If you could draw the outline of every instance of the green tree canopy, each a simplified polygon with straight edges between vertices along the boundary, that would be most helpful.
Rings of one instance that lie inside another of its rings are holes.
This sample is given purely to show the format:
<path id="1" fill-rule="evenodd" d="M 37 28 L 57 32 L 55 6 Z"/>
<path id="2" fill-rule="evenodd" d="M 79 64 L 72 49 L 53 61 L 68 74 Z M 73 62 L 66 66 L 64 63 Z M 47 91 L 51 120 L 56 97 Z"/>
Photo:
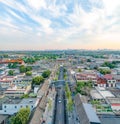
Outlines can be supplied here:
<path id="1" fill-rule="evenodd" d="M 23 65 L 22 65 L 19 67 L 20 73 L 25 73 L 26 71 L 26 67 Z"/>
<path id="2" fill-rule="evenodd" d="M 32 80 L 32 84 L 35 85 L 39 85 L 44 82 L 44 78 L 41 76 L 37 76 L 38 77 L 34 77 Z"/>
<path id="3" fill-rule="evenodd" d="M 14 75 L 14 71 L 13 70 L 9 70 L 8 73 L 8 75 L 13 76 Z"/>
<path id="4" fill-rule="evenodd" d="M 105 75 L 106 74 L 110 74 L 111 72 L 111 70 L 107 69 L 98 69 L 98 70 L 100 73 Z"/>
<path id="5" fill-rule="evenodd" d="M 111 69 L 116 67 L 116 65 L 114 63 L 110 62 L 103 62 L 105 63 L 101 66 L 106 67 L 112 68 Z"/>
<path id="6" fill-rule="evenodd" d="M 10 120 L 10 124 L 27 124 L 30 114 L 30 108 L 29 107 L 27 108 L 21 108 L 17 114 L 15 115 L 17 116 L 13 116 Z"/>
<path id="7" fill-rule="evenodd" d="M 26 73 L 27 71 L 31 71 L 32 69 L 32 67 L 30 66 L 26 66 L 22 65 L 19 67 L 20 73 Z"/>
<path id="8" fill-rule="evenodd" d="M 8 65 L 9 69 L 13 68 L 17 68 L 18 67 L 18 63 L 16 62 L 14 63 L 8 63 Z"/>
<path id="9" fill-rule="evenodd" d="M 47 70 L 43 72 L 42 75 L 45 79 L 46 78 L 50 76 L 51 72 L 50 70 Z"/>
<path id="10" fill-rule="evenodd" d="M 32 72 L 31 71 L 27 71 L 26 74 L 26 76 L 31 76 L 32 74 Z"/>

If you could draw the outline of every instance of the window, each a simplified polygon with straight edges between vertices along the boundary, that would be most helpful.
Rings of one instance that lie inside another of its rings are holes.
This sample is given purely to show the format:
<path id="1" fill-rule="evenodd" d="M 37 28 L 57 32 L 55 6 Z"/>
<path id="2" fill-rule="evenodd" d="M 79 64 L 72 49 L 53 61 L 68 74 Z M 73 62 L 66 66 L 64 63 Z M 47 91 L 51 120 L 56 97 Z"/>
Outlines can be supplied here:
<path id="1" fill-rule="evenodd" d="M 3 107 L 6 108 L 6 105 Z"/>
<path id="2" fill-rule="evenodd" d="M 17 108 L 17 106 L 14 107 Z"/>
<path id="3" fill-rule="evenodd" d="M 3 111 L 6 112 L 6 110 Z"/>
<path id="4" fill-rule="evenodd" d="M 33 105 L 30 107 L 33 108 Z"/>
<path id="5" fill-rule="evenodd" d="M 22 109 L 22 104 L 21 107 Z"/>

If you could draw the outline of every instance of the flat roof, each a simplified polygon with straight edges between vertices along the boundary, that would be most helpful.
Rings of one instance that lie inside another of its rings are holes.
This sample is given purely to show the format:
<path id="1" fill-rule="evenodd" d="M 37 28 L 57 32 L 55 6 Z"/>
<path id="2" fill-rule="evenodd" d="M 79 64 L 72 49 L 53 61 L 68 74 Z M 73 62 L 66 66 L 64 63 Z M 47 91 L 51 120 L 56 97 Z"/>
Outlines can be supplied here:
<path id="1" fill-rule="evenodd" d="M 101 123 L 98 117 L 93 108 L 91 104 L 83 103 L 83 108 L 84 106 L 85 111 L 90 122 Z"/>
<path id="2" fill-rule="evenodd" d="M 7 118 L 9 117 L 6 115 L 0 115 L 0 124 Z"/>
<path id="3" fill-rule="evenodd" d="M 22 99 L 20 103 L 21 104 L 32 104 L 36 102 L 37 98 L 25 98 L 27 99 Z"/>
<path id="4" fill-rule="evenodd" d="M 101 124 L 120 124 L 120 117 L 116 116 L 108 115 L 99 115 L 99 119 L 100 117 Z"/>
<path id="5" fill-rule="evenodd" d="M 100 94 L 100 93 L 95 90 L 91 90 L 90 92 L 90 96 L 91 95 L 93 99 L 103 99 L 103 98 Z"/>
<path id="6" fill-rule="evenodd" d="M 5 104 L 32 104 L 36 102 L 37 98 L 31 98 L 17 99 L 13 99 L 5 98 L 5 101 L 4 99 L 2 103 Z"/>
<path id="7" fill-rule="evenodd" d="M 120 98 L 116 98 L 114 97 L 112 98 L 107 98 L 108 102 L 111 104 L 120 104 Z"/>
<path id="8" fill-rule="evenodd" d="M 99 92 L 104 98 L 109 97 L 116 97 L 109 91 L 105 90 L 103 91 L 99 91 Z"/>

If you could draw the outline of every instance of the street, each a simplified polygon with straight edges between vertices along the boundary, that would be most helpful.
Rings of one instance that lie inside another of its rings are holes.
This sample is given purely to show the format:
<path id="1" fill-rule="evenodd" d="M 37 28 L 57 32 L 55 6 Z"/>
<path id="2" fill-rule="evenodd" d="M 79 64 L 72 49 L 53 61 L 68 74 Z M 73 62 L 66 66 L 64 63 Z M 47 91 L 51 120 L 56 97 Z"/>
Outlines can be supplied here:
<path id="1" fill-rule="evenodd" d="M 63 82 L 64 78 L 64 74 L 63 69 L 65 68 L 61 67 L 60 66 L 60 71 L 58 79 L 60 81 L 56 82 L 58 83 L 57 91 L 56 102 L 56 107 L 55 120 L 54 124 L 65 124 L 65 104 L 64 106 L 65 102 L 64 104 L 65 100 L 64 102 L 65 98 L 64 94 L 65 96 L 64 91 L 64 80 Z"/>

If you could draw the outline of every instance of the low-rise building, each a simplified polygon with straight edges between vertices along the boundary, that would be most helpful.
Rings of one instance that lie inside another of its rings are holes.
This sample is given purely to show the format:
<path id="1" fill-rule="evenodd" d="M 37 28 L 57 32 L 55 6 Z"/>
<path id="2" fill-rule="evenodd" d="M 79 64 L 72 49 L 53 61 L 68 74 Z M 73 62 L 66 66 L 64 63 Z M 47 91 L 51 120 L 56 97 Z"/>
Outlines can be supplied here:
<path id="1" fill-rule="evenodd" d="M 82 99 L 81 101 L 81 97 L 80 94 L 77 94 L 75 97 L 75 105 L 77 112 L 78 117 L 80 122 L 80 124 L 101 124 L 101 123 L 98 117 L 93 108 L 91 104 L 85 103 L 84 103 Z"/>
<path id="2" fill-rule="evenodd" d="M 75 76 L 77 81 L 83 81 L 88 82 L 86 81 L 91 81 L 95 83 L 97 82 L 97 75 L 96 74 L 92 74 L 82 73 L 76 73 Z"/>
<path id="3" fill-rule="evenodd" d="M 119 115 L 120 113 L 120 98 L 111 97 L 110 99 L 109 97 L 107 98 L 108 104 L 110 104 L 111 107 L 113 111 L 119 111 Z"/>
<path id="4" fill-rule="evenodd" d="M 16 85 L 14 86 L 9 87 L 4 93 L 6 97 L 7 96 L 11 97 L 11 96 L 15 97 L 19 97 L 23 95 L 24 94 L 28 94 L 29 93 L 31 89 L 31 85 L 21 87 L 17 87 Z"/>
<path id="5" fill-rule="evenodd" d="M 29 109 L 32 110 L 36 107 L 38 103 L 38 99 L 37 98 L 33 98 L 19 99 L 14 99 L 4 98 L 2 99 L 6 99 L 2 101 L 0 107 L 1 105 L 0 109 L 1 107 L 0 112 L 0 114 L 12 115 L 16 113 L 21 109 L 19 108 L 27 107 L 31 108 Z"/>
<path id="6" fill-rule="evenodd" d="M 107 74 L 105 75 L 104 76 L 104 77 L 107 81 L 107 86 L 110 87 L 115 87 L 116 85 L 116 81 L 112 75 L 111 74 Z"/>

